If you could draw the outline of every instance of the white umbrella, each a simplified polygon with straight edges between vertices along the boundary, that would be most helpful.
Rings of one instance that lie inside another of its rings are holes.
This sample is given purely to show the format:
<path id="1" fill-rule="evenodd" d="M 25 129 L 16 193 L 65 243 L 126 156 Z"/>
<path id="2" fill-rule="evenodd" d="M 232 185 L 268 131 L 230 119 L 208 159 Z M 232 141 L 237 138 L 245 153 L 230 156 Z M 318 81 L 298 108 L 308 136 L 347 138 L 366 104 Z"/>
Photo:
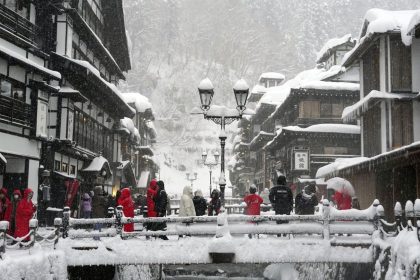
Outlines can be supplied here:
<path id="1" fill-rule="evenodd" d="M 349 195 L 353 197 L 355 194 L 354 188 L 350 182 L 340 177 L 335 177 L 326 181 L 327 187 L 327 189 L 332 189 L 338 192 L 344 193 Z"/>

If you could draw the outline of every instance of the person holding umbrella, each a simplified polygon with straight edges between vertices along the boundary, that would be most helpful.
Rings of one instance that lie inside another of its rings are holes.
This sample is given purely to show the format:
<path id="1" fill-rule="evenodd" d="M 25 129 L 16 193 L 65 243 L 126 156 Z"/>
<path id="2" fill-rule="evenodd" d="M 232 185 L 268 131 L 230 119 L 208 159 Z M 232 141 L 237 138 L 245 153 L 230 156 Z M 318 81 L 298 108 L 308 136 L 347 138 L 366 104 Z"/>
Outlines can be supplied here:
<path id="1" fill-rule="evenodd" d="M 333 197 L 332 195 L 332 200 L 335 204 L 338 210 L 344 210 L 351 209 L 352 207 L 352 197 L 355 196 L 355 192 L 353 187 L 351 183 L 348 181 L 342 178 L 338 177 L 334 177 L 326 181 L 327 185 L 327 189 L 333 190 L 334 192 Z"/>

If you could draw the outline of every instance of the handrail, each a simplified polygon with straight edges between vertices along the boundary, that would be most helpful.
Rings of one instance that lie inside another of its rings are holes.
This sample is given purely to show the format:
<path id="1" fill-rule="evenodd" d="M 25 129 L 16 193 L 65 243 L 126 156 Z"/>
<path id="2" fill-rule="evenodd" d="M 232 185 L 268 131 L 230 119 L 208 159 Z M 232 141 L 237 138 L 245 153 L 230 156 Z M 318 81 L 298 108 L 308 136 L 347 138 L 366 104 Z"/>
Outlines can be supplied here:
<path id="1" fill-rule="evenodd" d="M 3 26 L 10 31 L 17 35 L 29 40 L 32 43 L 36 43 L 38 28 L 37 26 L 28 20 L 17 13 L 11 10 L 2 4 L 0 4 L 0 26 Z"/>
<path id="2" fill-rule="evenodd" d="M 0 119 L 7 123 L 25 127 L 29 128 L 33 128 L 32 122 L 33 124 L 33 113 L 32 106 L 21 101 L 13 98 L 0 95 Z"/>

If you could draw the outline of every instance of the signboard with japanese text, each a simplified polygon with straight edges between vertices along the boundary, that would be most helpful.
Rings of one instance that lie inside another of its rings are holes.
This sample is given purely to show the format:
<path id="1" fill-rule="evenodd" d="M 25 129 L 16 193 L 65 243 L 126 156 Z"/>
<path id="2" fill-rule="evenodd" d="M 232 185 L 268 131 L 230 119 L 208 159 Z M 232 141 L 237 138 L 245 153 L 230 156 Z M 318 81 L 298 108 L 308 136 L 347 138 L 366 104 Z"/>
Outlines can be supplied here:
<path id="1" fill-rule="evenodd" d="M 307 150 L 295 150 L 294 153 L 294 170 L 309 170 L 309 151 Z"/>

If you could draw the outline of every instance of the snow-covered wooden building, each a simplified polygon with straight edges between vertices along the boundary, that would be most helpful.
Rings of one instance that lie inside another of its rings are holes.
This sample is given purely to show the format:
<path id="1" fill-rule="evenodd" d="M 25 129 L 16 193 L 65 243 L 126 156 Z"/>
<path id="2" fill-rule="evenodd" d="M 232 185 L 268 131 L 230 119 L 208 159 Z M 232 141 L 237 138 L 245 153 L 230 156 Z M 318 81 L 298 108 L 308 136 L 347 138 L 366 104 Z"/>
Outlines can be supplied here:
<path id="1" fill-rule="evenodd" d="M 7 187 L 10 192 L 17 188 L 23 189 L 29 187 L 35 190 L 35 200 L 39 191 L 39 208 L 43 215 L 46 209 L 57 210 L 66 205 L 76 210 L 80 192 L 92 189 L 95 186 L 100 186 L 109 193 L 115 191 L 112 166 L 123 163 L 122 146 L 124 137 L 121 133 L 121 119 L 132 118 L 136 115 L 136 111 L 126 103 L 117 87 L 119 80 L 125 79 L 124 72 L 131 68 L 121 0 L 63 1 L 40 0 L 36 1 L 20 0 L 8 0 L 0 3 L 0 80 L 1 84 L 0 107 L 0 152 L 7 163 L 0 176 L 0 185 Z M 132 184 L 137 183 L 134 177 Z"/>
<path id="2" fill-rule="evenodd" d="M 34 191 L 34 197 L 37 198 L 38 194 L 39 171 L 40 161 L 43 156 L 42 149 L 42 143 L 48 139 L 48 104 L 50 96 L 59 90 L 51 84 L 61 79 L 61 74 L 48 68 L 49 53 L 45 51 L 46 38 L 40 35 L 40 28 L 37 16 L 40 12 L 40 3 L 32 1 L 0 1 L 0 85 L 1 89 L 0 96 L 0 156 L 1 160 L 0 177 L 0 186 L 6 187 L 10 193 L 15 189 L 24 189 L 30 186 Z"/>
<path id="3" fill-rule="evenodd" d="M 354 185 L 362 207 L 366 207 L 372 199 L 379 198 L 389 215 L 396 201 L 403 203 L 409 199 L 413 200 L 420 195 L 420 160 L 419 156 L 420 148 L 420 106 L 418 95 L 420 88 L 420 34 L 420 10 L 414 11 L 389 11 L 377 9 L 373 9 L 368 11 L 365 17 L 359 41 L 353 50 L 348 53 L 343 61 L 343 66 L 350 67 L 355 65 L 360 67 L 360 97 L 358 102 L 344 110 L 342 117 L 347 122 L 359 121 L 361 126 L 361 146 L 362 158 L 337 162 L 320 169 L 317 176 L 322 177 L 341 176 L 350 180 Z"/>

